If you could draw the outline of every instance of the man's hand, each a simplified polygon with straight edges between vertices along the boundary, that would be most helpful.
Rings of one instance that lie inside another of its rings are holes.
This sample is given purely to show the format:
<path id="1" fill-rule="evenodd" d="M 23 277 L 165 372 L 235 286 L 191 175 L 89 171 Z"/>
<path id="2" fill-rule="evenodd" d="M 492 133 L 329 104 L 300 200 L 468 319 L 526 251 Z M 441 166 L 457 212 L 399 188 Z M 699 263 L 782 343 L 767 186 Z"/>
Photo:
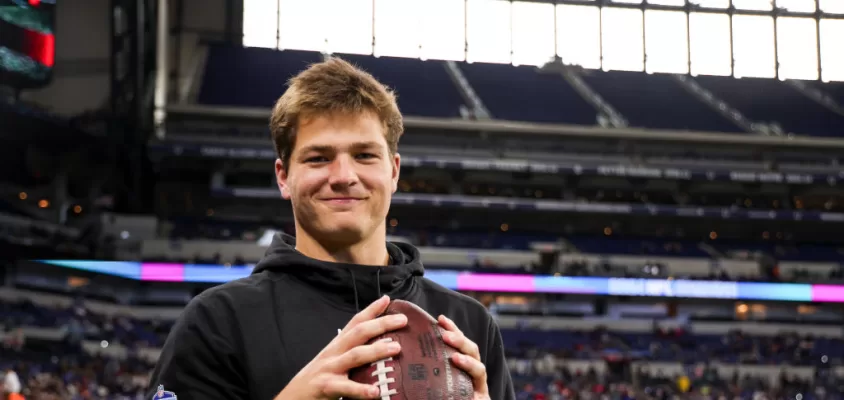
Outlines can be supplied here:
<path id="1" fill-rule="evenodd" d="M 474 393 L 473 400 L 489 400 L 490 398 L 487 382 L 487 374 L 485 365 L 481 362 L 481 358 L 479 352 L 479 348 L 476 343 L 466 337 L 453 321 L 441 314 L 438 319 L 439 324 L 447 331 L 443 333 L 443 338 L 445 342 L 460 351 L 452 355 L 452 361 L 461 369 L 468 373 L 473 378 Z"/>
<path id="2" fill-rule="evenodd" d="M 401 314 L 379 317 L 386 309 L 389 304 L 389 298 L 384 296 L 353 317 L 336 338 L 329 343 L 317 356 L 296 375 L 274 400 L 300 400 L 349 398 L 362 399 L 379 399 L 380 390 L 377 386 L 358 383 L 348 379 L 348 371 L 357 367 L 363 366 L 384 358 L 394 356 L 400 352 L 400 344 L 393 342 L 378 342 L 366 345 L 369 340 L 385 333 L 404 327 L 407 323 L 407 317 Z"/>

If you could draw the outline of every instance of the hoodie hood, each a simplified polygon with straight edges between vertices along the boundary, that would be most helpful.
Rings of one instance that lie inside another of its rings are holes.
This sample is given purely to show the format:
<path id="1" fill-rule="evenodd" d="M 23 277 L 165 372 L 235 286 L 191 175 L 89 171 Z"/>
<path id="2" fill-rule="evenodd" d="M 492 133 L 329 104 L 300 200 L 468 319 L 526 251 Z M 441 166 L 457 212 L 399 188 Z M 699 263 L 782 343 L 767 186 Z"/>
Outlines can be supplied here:
<path id="1" fill-rule="evenodd" d="M 296 237 L 282 233 L 275 236 L 263 259 L 255 267 L 252 274 L 267 272 L 273 274 L 285 274 L 328 295 L 329 299 L 340 304 L 344 308 L 353 308 L 357 311 L 376 300 L 384 294 L 389 295 L 391 299 L 410 300 L 419 288 L 418 280 L 425 274 L 418 250 L 413 245 L 397 242 L 386 242 L 387 248 L 390 259 L 390 266 L 374 266 L 321 261 L 304 255 L 295 249 Z"/>

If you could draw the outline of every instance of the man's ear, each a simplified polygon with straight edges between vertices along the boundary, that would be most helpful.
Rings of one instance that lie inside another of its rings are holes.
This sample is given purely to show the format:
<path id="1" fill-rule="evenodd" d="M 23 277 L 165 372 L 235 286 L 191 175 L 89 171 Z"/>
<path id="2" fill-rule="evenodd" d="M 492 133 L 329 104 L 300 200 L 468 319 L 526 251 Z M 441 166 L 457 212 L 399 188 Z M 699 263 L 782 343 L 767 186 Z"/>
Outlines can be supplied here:
<path id="1" fill-rule="evenodd" d="M 275 173 L 276 177 L 277 185 L 281 193 L 281 197 L 286 200 L 289 200 L 291 196 L 288 186 L 288 171 L 284 167 L 282 162 L 280 159 L 276 159 L 275 164 Z"/>
<path id="2" fill-rule="evenodd" d="M 392 159 L 392 193 L 395 193 L 397 190 L 397 184 L 399 180 L 400 174 L 401 161 L 401 157 L 399 153 L 395 153 Z"/>

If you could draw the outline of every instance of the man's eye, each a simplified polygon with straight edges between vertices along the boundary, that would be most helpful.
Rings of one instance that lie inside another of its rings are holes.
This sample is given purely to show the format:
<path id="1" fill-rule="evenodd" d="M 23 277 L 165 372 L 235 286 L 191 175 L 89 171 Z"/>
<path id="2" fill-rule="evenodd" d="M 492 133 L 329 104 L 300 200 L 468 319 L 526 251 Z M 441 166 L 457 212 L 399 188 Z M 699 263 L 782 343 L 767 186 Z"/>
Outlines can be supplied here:
<path id="1" fill-rule="evenodd" d="M 357 155 L 357 158 L 364 159 L 376 158 L 377 156 L 371 153 L 361 153 Z"/>
<path id="2" fill-rule="evenodd" d="M 315 163 L 326 162 L 328 159 L 326 157 L 320 156 L 313 156 L 315 157 L 310 157 L 305 160 L 306 163 Z"/>

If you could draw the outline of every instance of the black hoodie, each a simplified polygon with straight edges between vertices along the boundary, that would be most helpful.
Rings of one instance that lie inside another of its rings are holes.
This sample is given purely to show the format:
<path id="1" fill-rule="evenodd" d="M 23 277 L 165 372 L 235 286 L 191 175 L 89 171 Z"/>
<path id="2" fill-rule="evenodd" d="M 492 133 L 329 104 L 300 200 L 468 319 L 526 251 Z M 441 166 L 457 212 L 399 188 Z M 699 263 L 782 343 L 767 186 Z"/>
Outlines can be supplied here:
<path id="1" fill-rule="evenodd" d="M 183 400 L 272 400 L 288 382 L 328 344 L 357 312 L 385 294 L 391 298 L 411 301 L 435 316 L 442 314 L 451 318 L 464 333 L 479 346 L 482 359 L 487 369 L 490 394 L 493 400 L 515 400 L 513 385 L 505 362 L 503 345 L 498 327 L 483 305 L 471 298 L 445 288 L 423 277 L 424 271 L 418 250 L 411 245 L 400 243 L 387 243 L 391 266 L 379 267 L 325 262 L 310 258 L 295 250 L 295 240 L 292 236 L 280 235 L 275 237 L 263 260 L 258 263 L 251 276 L 224 284 L 205 291 L 190 302 L 169 334 L 151 378 L 148 398 L 153 398 L 160 386 Z"/>

